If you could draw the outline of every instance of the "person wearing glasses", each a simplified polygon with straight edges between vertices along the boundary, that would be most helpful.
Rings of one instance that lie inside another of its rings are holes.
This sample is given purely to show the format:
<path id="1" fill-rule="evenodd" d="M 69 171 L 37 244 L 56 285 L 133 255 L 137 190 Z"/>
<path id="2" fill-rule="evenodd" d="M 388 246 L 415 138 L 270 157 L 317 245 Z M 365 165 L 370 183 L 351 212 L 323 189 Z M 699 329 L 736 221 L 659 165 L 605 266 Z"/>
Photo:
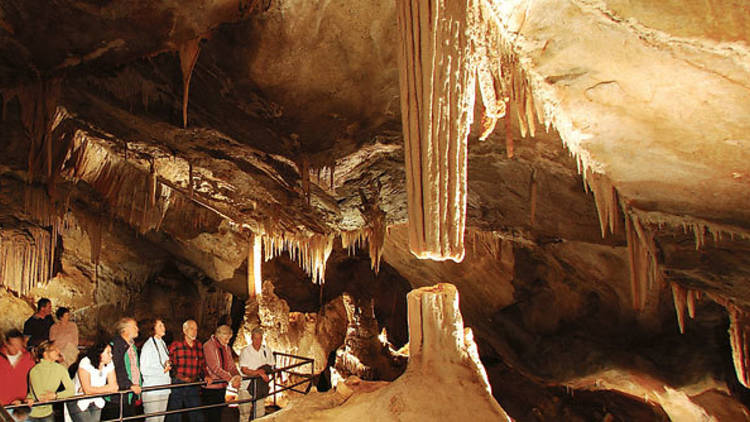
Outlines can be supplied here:
<path id="1" fill-rule="evenodd" d="M 171 363 L 169 359 L 169 352 L 163 338 L 166 333 L 165 323 L 161 320 L 156 318 L 150 326 L 150 336 L 144 343 L 141 350 L 140 364 L 144 387 L 171 384 L 170 372 L 171 368 Z M 166 410 L 170 393 L 169 389 L 142 392 L 142 398 L 145 415 L 157 412 L 162 412 Z M 164 422 L 165 416 L 153 416 L 146 419 L 147 422 Z"/>

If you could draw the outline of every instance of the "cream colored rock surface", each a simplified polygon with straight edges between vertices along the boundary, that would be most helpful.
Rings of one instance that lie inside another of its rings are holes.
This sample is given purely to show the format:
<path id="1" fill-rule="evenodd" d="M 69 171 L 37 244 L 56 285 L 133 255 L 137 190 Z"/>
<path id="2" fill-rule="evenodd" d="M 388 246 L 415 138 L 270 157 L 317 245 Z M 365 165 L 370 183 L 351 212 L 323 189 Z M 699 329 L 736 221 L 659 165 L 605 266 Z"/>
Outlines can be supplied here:
<path id="1" fill-rule="evenodd" d="M 264 340 L 272 351 L 313 358 L 315 372 L 319 373 L 326 368 L 329 354 L 343 342 L 347 323 L 346 312 L 341 299 L 331 301 L 318 313 L 290 312 L 289 304 L 274 294 L 274 287 L 272 281 L 266 280 L 263 285 L 263 291 L 257 303 L 248 300 L 244 322 L 232 347 L 238 353 L 251 342 L 251 332 L 259 323 L 264 332 Z M 307 366 L 303 369 L 308 370 Z"/>
<path id="2" fill-rule="evenodd" d="M 391 383 L 367 392 L 354 390 L 353 394 L 338 395 L 335 391 L 323 394 L 319 393 L 293 401 L 283 410 L 270 416 L 268 420 L 292 421 L 374 420 L 379 421 L 463 420 L 470 415 L 473 420 L 482 421 L 511 420 L 491 395 L 482 364 L 478 360 L 475 345 L 469 329 L 465 330 L 458 305 L 458 293 L 454 286 L 449 284 L 439 284 L 434 286 L 417 289 L 408 294 L 410 345 L 410 358 L 406 372 L 400 377 Z"/>
<path id="3" fill-rule="evenodd" d="M 566 1 L 517 0 L 492 3 L 504 36 L 517 53 L 522 67 L 529 73 L 536 101 L 542 101 L 547 116 L 560 132 L 562 139 L 584 164 L 607 175 L 630 206 L 674 215 L 695 217 L 748 229 L 750 197 L 747 192 L 750 175 L 750 147 L 747 137 L 750 121 L 746 118 L 750 105 L 750 56 L 747 43 L 747 8 L 732 0 L 685 5 L 674 2 L 575 0 Z"/>

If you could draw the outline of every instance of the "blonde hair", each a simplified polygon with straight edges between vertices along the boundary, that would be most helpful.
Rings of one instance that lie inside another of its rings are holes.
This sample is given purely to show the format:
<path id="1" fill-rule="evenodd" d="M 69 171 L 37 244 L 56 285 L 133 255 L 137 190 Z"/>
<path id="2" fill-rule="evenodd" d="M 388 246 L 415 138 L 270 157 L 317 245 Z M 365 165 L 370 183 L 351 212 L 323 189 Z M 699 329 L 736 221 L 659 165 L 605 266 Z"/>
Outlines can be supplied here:
<path id="1" fill-rule="evenodd" d="M 44 354 L 48 352 L 55 345 L 54 341 L 46 340 L 44 341 L 43 341 L 34 349 L 37 360 L 40 361 L 44 358 Z"/>
<path id="2" fill-rule="evenodd" d="M 261 336 L 264 334 L 264 330 L 259 326 L 256 327 L 251 330 L 251 336 L 253 336 L 257 334 L 260 334 Z"/>

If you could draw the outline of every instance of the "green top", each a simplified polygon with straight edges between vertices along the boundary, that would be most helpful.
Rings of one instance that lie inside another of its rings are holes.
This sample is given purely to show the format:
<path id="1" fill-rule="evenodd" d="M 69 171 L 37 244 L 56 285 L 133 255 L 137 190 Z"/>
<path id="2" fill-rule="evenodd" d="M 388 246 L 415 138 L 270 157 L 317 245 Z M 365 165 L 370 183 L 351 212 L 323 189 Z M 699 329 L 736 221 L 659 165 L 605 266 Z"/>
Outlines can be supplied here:
<path id="1" fill-rule="evenodd" d="M 49 361 L 43 359 L 29 371 L 29 392 L 27 397 L 38 401 L 37 397 L 49 392 L 56 392 L 62 382 L 64 390 L 57 393 L 57 398 L 65 398 L 72 397 L 75 393 L 75 387 L 70 377 L 66 368 L 58 363 Z M 42 418 L 52 414 L 53 410 L 51 405 L 34 406 L 29 416 L 37 418 Z"/>

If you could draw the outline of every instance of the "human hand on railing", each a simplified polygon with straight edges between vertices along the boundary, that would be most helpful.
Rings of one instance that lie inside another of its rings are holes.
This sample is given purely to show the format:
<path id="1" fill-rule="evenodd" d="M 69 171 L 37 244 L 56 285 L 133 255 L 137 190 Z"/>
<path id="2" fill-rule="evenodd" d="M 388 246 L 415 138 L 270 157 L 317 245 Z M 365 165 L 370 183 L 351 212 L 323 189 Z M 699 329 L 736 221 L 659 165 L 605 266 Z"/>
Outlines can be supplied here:
<path id="1" fill-rule="evenodd" d="M 39 396 L 39 401 L 43 402 L 46 401 L 54 400 L 56 397 L 56 393 L 54 392 L 46 392 L 48 393 L 44 393 Z"/>
<path id="2" fill-rule="evenodd" d="M 269 382 L 270 378 L 266 373 L 265 371 L 261 371 L 260 374 L 261 378 L 265 381 L 263 382 Z"/>
<path id="3" fill-rule="evenodd" d="M 213 383 L 213 379 L 211 377 L 207 376 L 206 375 L 205 380 L 206 384 L 209 385 Z"/>
<path id="4" fill-rule="evenodd" d="M 136 384 L 133 384 L 130 389 L 136 394 L 140 395 L 142 390 L 141 386 Z"/>
<path id="5" fill-rule="evenodd" d="M 241 377 L 238 375 L 236 376 L 235 376 L 230 379 L 230 383 L 233 388 L 238 389 L 240 386 L 241 381 Z"/>

